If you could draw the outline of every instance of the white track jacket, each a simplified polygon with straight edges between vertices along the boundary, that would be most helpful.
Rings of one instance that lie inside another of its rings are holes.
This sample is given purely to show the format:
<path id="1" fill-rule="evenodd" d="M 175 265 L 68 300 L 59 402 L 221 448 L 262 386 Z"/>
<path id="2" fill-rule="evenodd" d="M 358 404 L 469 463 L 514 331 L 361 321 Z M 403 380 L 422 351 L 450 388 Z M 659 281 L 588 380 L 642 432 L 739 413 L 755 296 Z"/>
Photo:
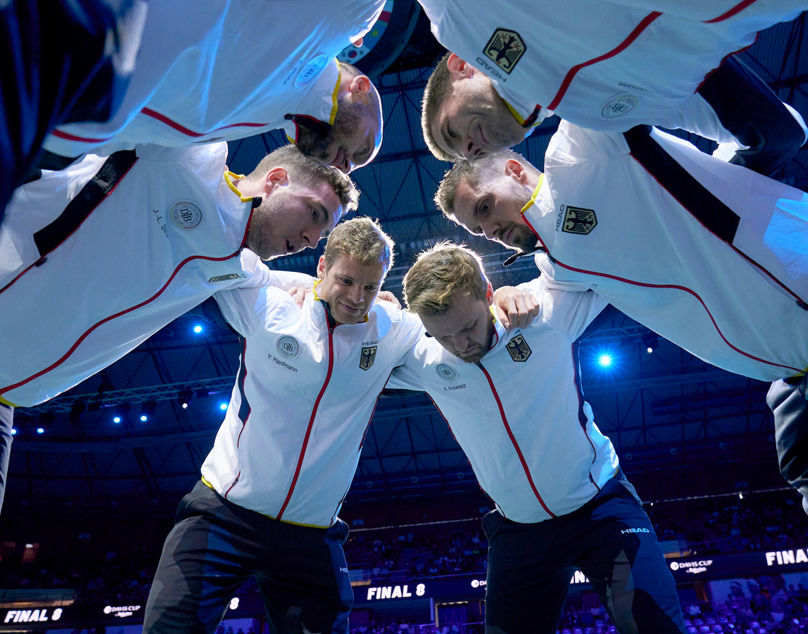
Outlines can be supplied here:
<path id="1" fill-rule="evenodd" d="M 106 154 L 144 142 L 170 146 L 241 138 L 284 127 L 289 137 L 295 139 L 295 125 L 283 119 L 286 114 L 304 114 L 332 124 L 336 108 L 338 73 L 335 57 L 340 51 L 369 30 L 382 11 L 384 0 L 361 0 L 338 4 L 329 0 L 236 0 L 162 0 L 150 3 L 138 58 L 120 110 L 108 123 L 73 123 L 60 127 L 46 139 L 45 149 L 64 156 L 76 156 L 89 151 Z"/>
<path id="2" fill-rule="evenodd" d="M 335 325 L 323 301 L 308 296 L 301 310 L 284 291 L 266 287 L 225 291 L 214 295 L 226 319 L 243 338 L 239 371 L 225 419 L 218 432 L 214 445 L 202 467 L 202 478 L 221 495 L 233 503 L 286 522 L 322 527 L 331 526 L 349 488 L 360 457 L 363 440 L 378 398 L 394 367 L 402 362 L 422 331 L 419 319 L 384 302 L 378 302 L 369 310 L 367 321 L 353 325 Z"/>
<path id="3" fill-rule="evenodd" d="M 596 291 L 622 312 L 707 362 L 730 371 L 761 380 L 773 380 L 798 373 L 808 365 L 808 193 L 706 155 L 685 141 L 658 131 L 640 127 L 625 134 L 589 131 L 563 121 L 545 153 L 545 174 L 522 214 L 552 258 L 537 258 L 538 267 L 559 282 L 580 282 Z"/>
<path id="4" fill-rule="evenodd" d="M 683 128 L 718 141 L 731 141 L 733 137 L 724 129 L 711 107 L 696 91 L 708 73 L 719 65 L 725 56 L 753 44 L 757 31 L 797 16 L 806 6 L 801 0 L 760 0 L 749 2 L 722 0 L 717 2 L 628 0 L 566 0 L 562 1 L 508 0 L 493 2 L 486 0 L 419 0 L 432 23 L 432 30 L 439 42 L 488 76 L 501 97 L 512 106 L 521 121 L 541 107 L 537 122 L 551 113 L 590 129 L 624 131 L 638 124 L 652 124 L 670 128 Z"/>
<path id="5" fill-rule="evenodd" d="M 46 172 L 42 178 L 16 190 L 0 229 L 0 349 L 4 350 L 0 367 L 0 396 L 15 405 L 30 406 L 52 398 L 120 358 L 168 323 L 223 288 L 247 282 L 264 283 L 268 272 L 252 251 L 242 249 L 251 212 L 251 204 L 242 202 L 227 186 L 223 177 L 228 146 L 223 143 L 187 148 L 138 147 L 133 165 L 115 164 L 92 154 L 63 172 Z M 76 196 L 101 167 L 112 189 L 95 199 Z"/>
<path id="6" fill-rule="evenodd" d="M 447 421 L 453 434 L 468 458 L 483 491 L 490 496 L 506 519 L 523 523 L 535 523 L 572 512 L 594 497 L 603 485 L 617 473 L 618 459 L 610 440 L 597 429 L 589 404 L 583 400 L 572 344 L 607 303 L 594 293 L 548 289 L 543 278 L 519 287 L 533 292 L 541 300 L 541 311 L 529 327 L 508 331 L 496 320 L 496 333 L 491 350 L 477 364 L 464 362 L 446 350 L 434 339 L 423 335 L 409 355 L 404 365 L 395 370 L 388 387 L 426 391 Z"/>

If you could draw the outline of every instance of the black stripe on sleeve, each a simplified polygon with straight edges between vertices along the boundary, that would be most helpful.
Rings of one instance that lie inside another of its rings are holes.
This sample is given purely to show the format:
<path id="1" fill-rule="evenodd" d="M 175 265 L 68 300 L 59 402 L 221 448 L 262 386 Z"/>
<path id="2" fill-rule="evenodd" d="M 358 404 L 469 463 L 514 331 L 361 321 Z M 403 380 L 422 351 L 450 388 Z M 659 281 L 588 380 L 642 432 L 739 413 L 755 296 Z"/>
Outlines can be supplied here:
<path id="1" fill-rule="evenodd" d="M 77 229 L 97 206 L 104 200 L 137 160 L 135 150 L 127 150 L 114 153 L 107 159 L 98 172 L 81 190 L 56 219 L 34 234 L 34 240 L 41 256 L 46 256 L 55 249 Z"/>
<path id="2" fill-rule="evenodd" d="M 740 217 L 703 186 L 652 138 L 650 126 L 638 126 L 624 133 L 632 156 L 692 215 L 711 232 L 725 242 L 732 243 L 738 228 Z"/>

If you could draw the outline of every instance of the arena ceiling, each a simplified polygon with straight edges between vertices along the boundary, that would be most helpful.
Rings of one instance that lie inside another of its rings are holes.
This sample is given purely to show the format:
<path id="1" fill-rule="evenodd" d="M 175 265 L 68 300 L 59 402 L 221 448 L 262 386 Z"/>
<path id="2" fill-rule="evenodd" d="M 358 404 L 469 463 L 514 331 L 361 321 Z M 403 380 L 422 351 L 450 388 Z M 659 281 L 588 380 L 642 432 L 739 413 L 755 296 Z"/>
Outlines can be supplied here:
<path id="1" fill-rule="evenodd" d="M 199 468 L 212 443 L 233 383 L 239 354 L 235 336 L 222 322 L 214 303 L 209 302 L 172 323 L 118 363 L 41 407 L 18 410 L 4 520 L 40 512 L 54 518 L 84 508 L 168 512 L 198 478 Z M 782 486 L 775 465 L 771 420 L 763 399 L 768 385 L 739 377 L 705 365 L 611 308 L 587 332 L 579 346 L 584 390 L 602 430 L 614 440 L 626 470 L 648 498 Z M 385 34 L 360 66 L 373 73 L 382 96 L 385 115 L 384 143 L 375 163 L 353 174 L 362 192 L 360 213 L 378 218 L 397 243 L 397 263 L 386 286 L 398 294 L 404 271 L 419 251 L 440 239 L 464 241 L 485 253 L 486 265 L 495 285 L 529 280 L 536 272 L 528 258 L 505 270 L 501 265 L 507 254 L 487 242 L 474 239 L 441 217 L 431 201 L 446 165 L 429 155 L 420 133 L 420 99 L 432 65 L 444 51 L 431 36 L 425 17 L 413 0 L 395 0 Z M 468 464 L 438 412 L 420 395 L 392 395 L 381 399 L 368 434 L 348 504 L 430 494 L 464 493 L 477 488 Z M 768 29 L 742 56 L 783 98 L 808 117 L 808 15 L 804 13 L 795 21 Z M 234 171 L 249 171 L 265 153 L 283 142 L 280 134 L 269 134 L 231 143 L 229 162 Z M 545 123 L 518 149 L 539 167 L 555 124 Z M 780 179 L 808 191 L 808 148 L 779 174 Z M 273 266 L 313 273 L 318 254 L 312 252 L 275 261 Z M 597 368 L 596 357 L 608 348 L 616 360 L 609 372 Z"/>

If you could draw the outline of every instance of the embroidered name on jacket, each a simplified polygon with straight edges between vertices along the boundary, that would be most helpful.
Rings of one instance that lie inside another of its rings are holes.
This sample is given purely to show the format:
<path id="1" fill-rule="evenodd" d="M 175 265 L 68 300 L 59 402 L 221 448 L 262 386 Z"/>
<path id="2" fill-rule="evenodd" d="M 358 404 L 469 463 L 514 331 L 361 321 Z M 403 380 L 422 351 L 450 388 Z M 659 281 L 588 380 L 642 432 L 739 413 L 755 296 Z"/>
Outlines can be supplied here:
<path id="1" fill-rule="evenodd" d="M 526 51 L 526 46 L 521 36 L 515 31 L 498 27 L 494 32 L 483 50 L 484 54 L 506 73 L 510 74 Z"/>
<path id="2" fill-rule="evenodd" d="M 561 228 L 564 232 L 582 235 L 588 235 L 597 225 L 597 218 L 594 210 L 571 206 L 567 206 L 564 215 Z"/>
<path id="3" fill-rule="evenodd" d="M 518 362 L 524 362 L 531 356 L 532 351 L 521 333 L 511 339 L 506 345 L 506 347 L 513 361 Z"/>

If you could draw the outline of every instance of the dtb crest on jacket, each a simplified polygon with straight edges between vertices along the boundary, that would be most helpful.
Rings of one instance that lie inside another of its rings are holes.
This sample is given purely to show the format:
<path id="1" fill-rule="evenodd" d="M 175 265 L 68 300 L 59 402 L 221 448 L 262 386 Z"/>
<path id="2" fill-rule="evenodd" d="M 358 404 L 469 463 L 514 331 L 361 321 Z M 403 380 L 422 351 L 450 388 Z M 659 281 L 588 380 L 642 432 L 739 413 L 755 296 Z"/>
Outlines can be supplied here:
<path id="1" fill-rule="evenodd" d="M 359 364 L 360 369 L 364 370 L 368 370 L 374 363 L 377 350 L 377 346 L 366 346 L 361 349 L 360 359 Z"/>
<path id="2" fill-rule="evenodd" d="M 531 356 L 532 351 L 524 338 L 522 334 L 517 334 L 505 345 L 513 361 L 518 362 L 524 362 Z"/>
<path id="3" fill-rule="evenodd" d="M 175 225 L 181 228 L 190 229 L 199 225 L 202 219 L 202 213 L 198 206 L 190 202 L 181 202 L 174 205 L 170 213 L 170 217 Z"/>
<path id="4" fill-rule="evenodd" d="M 455 381 L 457 377 L 457 372 L 449 364 L 441 363 L 436 366 L 436 371 L 438 375 L 444 380 L 450 382 Z"/>
<path id="5" fill-rule="evenodd" d="M 567 205 L 562 225 L 562 231 L 575 234 L 586 235 L 590 233 L 597 225 L 597 219 L 594 210 L 569 206 Z"/>
<path id="6" fill-rule="evenodd" d="M 288 359 L 293 359 L 297 357 L 300 351 L 300 344 L 295 337 L 287 335 L 279 338 L 276 344 L 278 352 L 284 357 Z"/>
<path id="7" fill-rule="evenodd" d="M 524 41 L 516 31 L 502 28 L 498 28 L 494 32 L 483 50 L 484 54 L 506 73 L 510 74 L 527 49 Z"/>

